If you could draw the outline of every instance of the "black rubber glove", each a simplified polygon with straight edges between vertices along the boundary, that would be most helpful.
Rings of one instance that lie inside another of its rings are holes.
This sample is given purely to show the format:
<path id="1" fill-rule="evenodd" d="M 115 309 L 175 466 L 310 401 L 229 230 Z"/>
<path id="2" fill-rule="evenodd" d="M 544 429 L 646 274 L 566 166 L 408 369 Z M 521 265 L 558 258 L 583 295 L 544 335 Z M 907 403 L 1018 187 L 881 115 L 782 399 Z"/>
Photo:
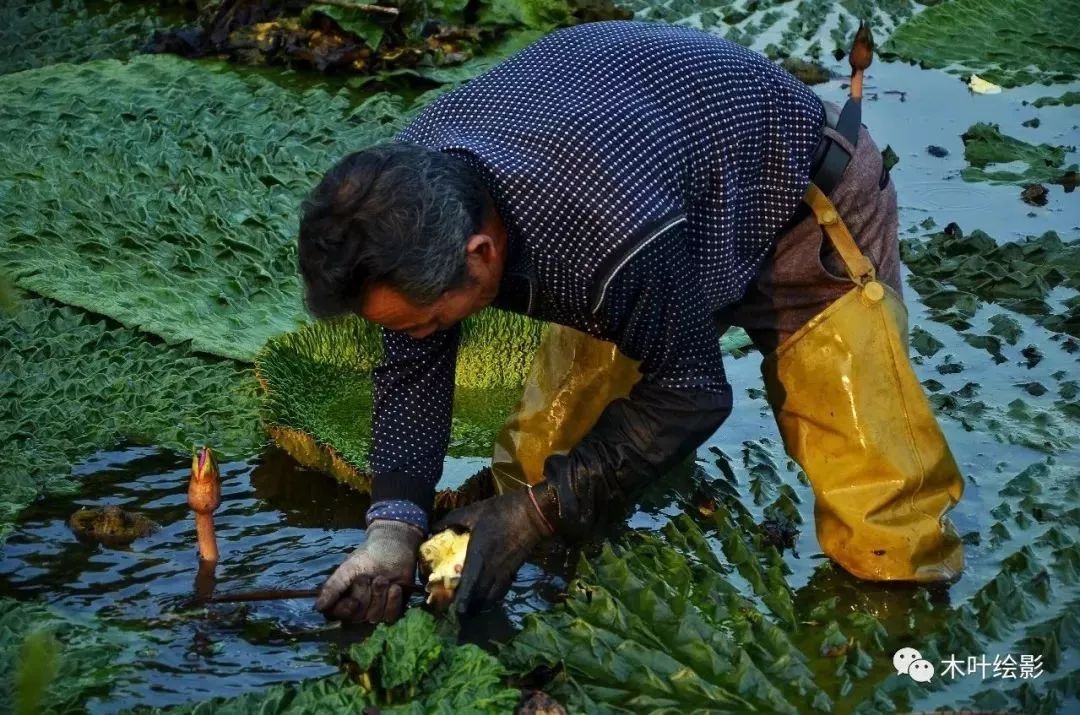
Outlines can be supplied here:
<path id="1" fill-rule="evenodd" d="M 562 537 L 573 540 L 586 534 L 600 515 L 621 510 L 636 490 L 675 465 L 704 441 L 721 425 L 731 411 L 731 387 L 720 392 L 669 389 L 641 382 L 631 390 L 629 398 L 615 400 L 604 410 L 593 429 L 568 455 L 549 456 L 545 464 L 545 481 L 529 490 L 510 493 L 455 510 L 433 527 L 433 533 L 450 527 L 471 532 L 463 573 L 455 594 L 454 607 L 461 614 L 495 603 L 506 594 L 518 569 L 535 546 L 553 530 Z"/>
<path id="2" fill-rule="evenodd" d="M 544 485 L 532 491 L 525 489 L 494 497 L 454 510 L 432 527 L 433 534 L 448 528 L 471 533 L 460 580 L 456 590 L 452 607 L 460 614 L 469 613 L 495 604 L 505 596 L 517 572 L 533 548 L 543 539 L 552 534 L 552 529 L 532 499 L 549 500 L 548 488 Z"/>
<path id="3" fill-rule="evenodd" d="M 583 537 L 601 516 L 616 516 L 626 508 L 635 491 L 672 468 L 715 432 L 731 412 L 732 401 L 730 385 L 721 391 L 689 390 L 666 388 L 642 381 L 633 388 L 628 398 L 614 400 L 602 413 L 596 424 L 580 443 L 566 455 L 554 455 L 545 460 L 544 479 L 552 492 L 538 503 L 560 537 L 572 540 Z"/>

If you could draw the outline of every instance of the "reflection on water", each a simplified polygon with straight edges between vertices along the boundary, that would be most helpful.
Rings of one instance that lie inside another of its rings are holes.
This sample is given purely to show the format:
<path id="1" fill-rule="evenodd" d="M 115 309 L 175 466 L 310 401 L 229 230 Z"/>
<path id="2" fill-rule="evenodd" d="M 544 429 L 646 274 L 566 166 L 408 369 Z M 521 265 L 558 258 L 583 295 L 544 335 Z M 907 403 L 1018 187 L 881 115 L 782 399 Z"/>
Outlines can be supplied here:
<path id="1" fill-rule="evenodd" d="M 197 564 L 194 522 L 185 501 L 190 459 L 145 448 L 99 454 L 78 470 L 84 484 L 78 499 L 52 498 L 26 509 L 18 528 L 4 546 L 0 568 L 0 593 L 22 599 L 39 599 L 66 613 L 107 618 L 112 624 L 137 628 L 140 648 L 123 656 L 139 663 L 142 682 L 121 685 L 121 694 L 135 703 L 165 704 L 245 691 L 270 682 L 323 675 L 335 669 L 326 659 L 325 641 L 342 637 L 303 601 L 282 601 L 192 610 L 186 603 L 192 593 Z M 219 589 L 315 586 L 348 548 L 361 540 L 365 499 L 326 477 L 299 469 L 276 453 L 263 460 L 221 464 L 223 500 L 215 518 L 222 561 L 218 568 Z M 65 522 L 76 508 L 116 505 L 141 512 L 161 526 L 156 533 L 125 548 L 113 549 L 77 541 Z"/>
<path id="2" fill-rule="evenodd" d="M 61 612 L 84 617 L 96 616 L 131 633 L 133 645 L 122 656 L 121 663 L 136 663 L 129 678 L 117 683 L 106 704 L 90 704 L 94 711 L 113 711 L 142 704 L 160 706 L 239 694 L 272 683 L 326 675 L 336 671 L 329 644 L 343 645 L 363 639 L 372 629 L 364 626 L 338 627 L 311 610 L 311 600 L 271 601 L 195 608 L 191 602 L 198 564 L 194 520 L 185 501 L 191 458 L 147 447 L 99 453 L 73 470 L 83 483 L 78 497 L 52 497 L 25 509 L 17 527 L 0 552 L 0 595 L 45 602 Z M 256 459 L 221 463 L 222 503 L 214 517 L 221 558 L 217 571 L 217 591 L 315 587 L 364 538 L 363 520 L 368 498 L 321 474 L 304 469 L 279 450 L 270 450 Z M 523 567 L 501 607 L 467 620 L 461 640 L 486 645 L 509 640 L 526 613 L 547 609 L 561 598 L 581 552 L 553 545 Z M 119 550 L 78 541 L 67 526 L 67 518 L 78 508 L 117 505 L 146 515 L 161 527 L 153 534 Z M 605 539 L 626 528 L 656 528 L 679 510 L 676 504 L 689 499 L 697 472 L 690 463 L 669 480 L 646 493 L 628 525 L 612 525 L 585 548 L 594 552 Z M 456 486 L 487 463 L 482 459 L 450 459 L 441 486 Z"/>
<path id="3" fill-rule="evenodd" d="M 327 644 L 354 642 L 371 631 L 366 627 L 339 628 L 311 610 L 311 600 L 274 601 L 195 608 L 190 604 L 198 562 L 194 522 L 185 500 L 191 458 L 145 447 L 97 454 L 74 471 L 83 480 L 79 498 L 55 497 L 29 507 L 0 553 L 0 595 L 45 602 L 59 611 L 84 617 L 98 616 L 133 633 L 135 646 L 123 654 L 123 662 L 137 662 L 135 681 L 120 682 L 107 703 L 109 711 L 139 704 L 164 705 L 238 694 L 274 682 L 316 677 L 337 671 Z M 214 516 L 221 557 L 217 572 L 217 591 L 315 587 L 364 538 L 363 519 L 369 500 L 330 478 L 300 467 L 280 451 L 270 450 L 255 460 L 221 463 L 222 503 Z M 116 505 L 144 514 L 160 526 L 157 533 L 116 550 L 78 541 L 65 522 L 77 508 Z M 521 573 L 504 609 L 477 619 L 468 639 L 480 642 L 509 638 L 524 612 L 548 607 L 565 582 L 530 564 Z M 458 484 L 483 465 L 483 460 L 449 460 L 445 483 Z"/>

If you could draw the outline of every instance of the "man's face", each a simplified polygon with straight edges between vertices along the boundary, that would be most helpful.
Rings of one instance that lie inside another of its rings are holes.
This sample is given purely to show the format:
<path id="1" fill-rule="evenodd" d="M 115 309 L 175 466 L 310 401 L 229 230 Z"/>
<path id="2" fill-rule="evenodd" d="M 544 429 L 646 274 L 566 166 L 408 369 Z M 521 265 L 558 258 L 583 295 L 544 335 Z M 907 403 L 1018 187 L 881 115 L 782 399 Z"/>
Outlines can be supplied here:
<path id="1" fill-rule="evenodd" d="M 505 235 L 497 229 L 471 237 L 466 248 L 466 256 L 469 279 L 463 287 L 444 292 L 434 303 L 427 305 L 417 304 L 393 287 L 383 284 L 376 284 L 369 288 L 358 313 L 361 317 L 391 330 L 405 332 L 415 339 L 424 338 L 436 331 L 447 329 L 489 305 L 497 295 L 505 256 Z"/>
<path id="2" fill-rule="evenodd" d="M 385 285 L 377 285 L 369 289 L 363 306 L 359 313 L 360 317 L 392 330 L 405 332 L 415 339 L 424 338 L 438 330 L 445 330 L 488 305 L 490 301 L 483 301 L 477 283 L 471 283 L 462 288 L 446 292 L 431 305 L 418 305 L 395 289 Z"/>

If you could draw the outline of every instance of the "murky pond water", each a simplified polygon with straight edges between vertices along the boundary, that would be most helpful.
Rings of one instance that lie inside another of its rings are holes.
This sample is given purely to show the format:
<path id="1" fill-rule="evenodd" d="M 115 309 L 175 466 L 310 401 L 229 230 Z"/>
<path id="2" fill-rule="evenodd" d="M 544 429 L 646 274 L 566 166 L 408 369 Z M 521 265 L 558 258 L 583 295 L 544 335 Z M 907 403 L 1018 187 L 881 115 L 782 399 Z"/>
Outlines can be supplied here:
<path id="1" fill-rule="evenodd" d="M 108 703 L 108 711 L 138 704 L 164 705 L 250 691 L 268 683 L 325 675 L 337 671 L 326 646 L 360 641 L 371 629 L 361 626 L 342 628 L 313 611 L 311 599 L 196 607 L 191 602 L 197 565 L 194 522 L 186 501 L 190 458 L 143 447 L 101 453 L 76 468 L 83 485 L 79 496 L 46 499 L 27 509 L 0 554 L 0 595 L 39 600 L 73 616 L 98 616 L 132 635 L 122 659 L 139 664 L 137 680 L 119 683 Z M 283 453 L 271 449 L 255 460 L 221 463 L 222 503 L 214 516 L 221 558 L 217 571 L 217 591 L 317 587 L 348 551 L 364 540 L 363 517 L 368 505 L 367 498 L 321 474 L 302 469 Z M 79 542 L 66 523 L 77 508 L 116 505 L 144 514 L 159 525 L 157 532 L 122 549 Z M 481 642 L 508 637 L 521 613 L 543 607 L 561 589 L 562 580 L 531 566 L 523 570 L 504 610 L 476 621 L 472 636 Z M 445 482 L 457 485 L 483 465 L 483 460 L 458 459 L 448 462 Z"/>

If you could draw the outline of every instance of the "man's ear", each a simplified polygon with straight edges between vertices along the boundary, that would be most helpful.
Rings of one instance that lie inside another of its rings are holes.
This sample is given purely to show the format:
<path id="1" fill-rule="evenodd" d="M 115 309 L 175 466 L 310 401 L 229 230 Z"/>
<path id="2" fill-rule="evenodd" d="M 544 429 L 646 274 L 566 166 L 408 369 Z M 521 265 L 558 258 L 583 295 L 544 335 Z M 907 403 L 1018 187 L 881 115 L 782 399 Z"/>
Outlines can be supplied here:
<path id="1" fill-rule="evenodd" d="M 467 257 L 477 259 L 486 264 L 493 262 L 497 254 L 497 248 L 494 239 L 489 235 L 485 233 L 472 234 L 468 240 L 466 246 Z"/>

